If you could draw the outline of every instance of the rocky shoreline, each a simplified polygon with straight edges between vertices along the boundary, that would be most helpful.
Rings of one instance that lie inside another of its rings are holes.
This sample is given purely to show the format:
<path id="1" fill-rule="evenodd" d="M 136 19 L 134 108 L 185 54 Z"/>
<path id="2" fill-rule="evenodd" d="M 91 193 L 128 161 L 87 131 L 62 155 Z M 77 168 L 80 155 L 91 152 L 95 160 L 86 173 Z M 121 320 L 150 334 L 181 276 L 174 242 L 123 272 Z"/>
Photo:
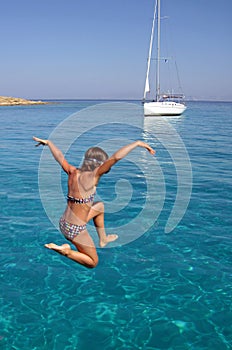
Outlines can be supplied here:
<path id="1" fill-rule="evenodd" d="M 21 98 L 11 97 L 0 96 L 0 106 L 6 106 L 23 105 L 33 105 L 38 104 L 42 105 L 44 104 L 48 104 L 48 102 L 38 101 L 29 100 Z"/>

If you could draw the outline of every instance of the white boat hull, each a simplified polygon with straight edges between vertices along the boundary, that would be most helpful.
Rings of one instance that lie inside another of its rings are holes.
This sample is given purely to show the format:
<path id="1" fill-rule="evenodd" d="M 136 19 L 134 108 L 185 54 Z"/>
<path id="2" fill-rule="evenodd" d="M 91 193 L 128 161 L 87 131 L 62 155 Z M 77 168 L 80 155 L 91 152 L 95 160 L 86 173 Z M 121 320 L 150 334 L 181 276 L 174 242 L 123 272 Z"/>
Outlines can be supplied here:
<path id="1" fill-rule="evenodd" d="M 178 116 L 182 114 L 186 109 L 185 105 L 180 103 L 169 101 L 165 101 L 161 102 L 145 102 L 144 105 L 144 116 Z"/>

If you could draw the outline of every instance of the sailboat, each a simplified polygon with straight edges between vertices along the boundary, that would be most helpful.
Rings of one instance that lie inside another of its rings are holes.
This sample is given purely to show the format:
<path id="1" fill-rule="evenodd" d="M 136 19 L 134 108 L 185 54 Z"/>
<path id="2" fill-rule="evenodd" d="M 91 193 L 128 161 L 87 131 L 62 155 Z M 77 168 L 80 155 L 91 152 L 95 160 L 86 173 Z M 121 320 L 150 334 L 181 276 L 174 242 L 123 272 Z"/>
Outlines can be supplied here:
<path id="1" fill-rule="evenodd" d="M 143 101 L 144 107 L 144 116 L 178 116 L 182 114 L 186 109 L 186 105 L 182 102 L 184 97 L 183 94 L 167 93 L 161 93 L 160 82 L 160 63 L 161 59 L 160 54 L 160 18 L 161 20 L 160 1 L 162 0 L 156 0 L 152 25 L 151 37 L 150 42 L 149 53 L 147 67 L 146 79 L 144 93 Z M 146 96 L 149 91 L 150 93 L 150 87 L 149 80 L 150 70 L 154 40 L 155 26 L 157 29 L 156 33 L 157 37 L 157 47 L 156 70 L 156 98 L 152 101 L 146 101 Z"/>

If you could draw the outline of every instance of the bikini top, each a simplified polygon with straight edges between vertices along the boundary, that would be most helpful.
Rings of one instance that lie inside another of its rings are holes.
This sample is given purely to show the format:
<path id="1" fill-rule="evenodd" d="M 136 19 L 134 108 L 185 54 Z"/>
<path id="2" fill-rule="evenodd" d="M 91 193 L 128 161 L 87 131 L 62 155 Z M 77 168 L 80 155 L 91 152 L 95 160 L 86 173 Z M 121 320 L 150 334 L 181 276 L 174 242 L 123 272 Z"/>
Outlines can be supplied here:
<path id="1" fill-rule="evenodd" d="M 83 204 L 91 202 L 95 201 L 94 200 L 95 193 L 94 193 L 89 196 L 85 198 L 77 198 L 67 195 L 67 201 L 70 202 L 78 204 Z"/>

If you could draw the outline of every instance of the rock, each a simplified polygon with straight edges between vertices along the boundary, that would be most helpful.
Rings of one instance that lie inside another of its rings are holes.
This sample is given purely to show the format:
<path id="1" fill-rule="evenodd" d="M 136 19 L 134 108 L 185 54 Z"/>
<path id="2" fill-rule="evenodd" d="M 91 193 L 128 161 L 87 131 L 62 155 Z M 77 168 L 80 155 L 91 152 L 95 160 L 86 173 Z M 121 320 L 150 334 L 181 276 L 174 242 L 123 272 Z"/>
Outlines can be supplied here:
<path id="1" fill-rule="evenodd" d="M 27 105 L 44 104 L 48 104 L 48 102 L 38 101 L 28 100 L 20 98 L 10 97 L 0 96 L 0 106 L 5 106 L 22 105 Z"/>

